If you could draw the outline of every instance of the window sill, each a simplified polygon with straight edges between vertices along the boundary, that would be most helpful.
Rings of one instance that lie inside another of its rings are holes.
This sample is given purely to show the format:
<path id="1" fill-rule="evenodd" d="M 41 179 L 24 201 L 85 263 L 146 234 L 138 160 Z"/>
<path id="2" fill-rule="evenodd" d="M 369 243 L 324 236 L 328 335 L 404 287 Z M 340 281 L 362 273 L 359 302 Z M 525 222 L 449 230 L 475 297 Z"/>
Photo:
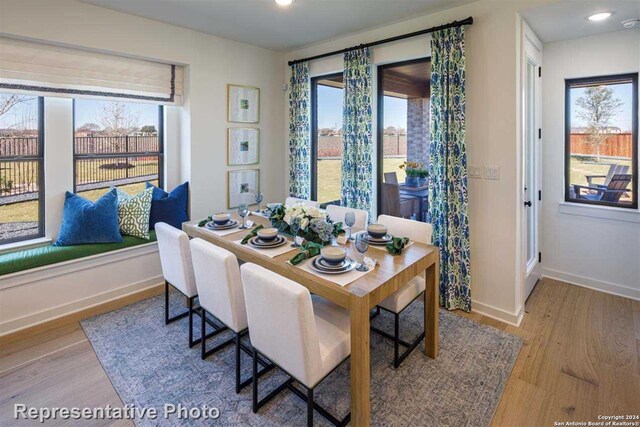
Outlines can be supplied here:
<path id="1" fill-rule="evenodd" d="M 0 245 L 0 255 L 20 250 L 23 250 L 47 245 L 51 243 L 53 239 L 45 237 L 37 238 Z"/>
<path id="2" fill-rule="evenodd" d="M 583 216 L 605 219 L 608 220 L 621 221 L 635 223 L 640 223 L 640 212 L 636 209 L 630 209 L 602 206 L 598 206 L 565 202 L 559 202 L 559 213 Z"/>

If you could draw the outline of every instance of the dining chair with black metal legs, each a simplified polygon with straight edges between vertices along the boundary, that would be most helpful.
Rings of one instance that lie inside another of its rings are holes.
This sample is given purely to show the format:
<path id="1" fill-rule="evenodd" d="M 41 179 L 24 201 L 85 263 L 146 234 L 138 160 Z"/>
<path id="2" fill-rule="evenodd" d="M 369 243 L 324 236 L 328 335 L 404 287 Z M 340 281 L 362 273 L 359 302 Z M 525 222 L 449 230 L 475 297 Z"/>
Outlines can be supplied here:
<path id="1" fill-rule="evenodd" d="M 165 296 L 164 319 L 166 325 L 188 316 L 189 322 L 188 340 L 190 348 L 200 343 L 201 338 L 193 340 L 193 314 L 200 316 L 199 308 L 193 306 L 198 295 L 189 245 L 189 238 L 187 234 L 180 230 L 165 223 L 157 223 L 155 227 L 162 270 L 165 281 Z M 187 300 L 187 310 L 172 317 L 169 316 L 169 305 L 170 285 L 184 296 Z M 219 327 L 215 323 L 209 322 L 216 329 L 210 336 L 214 336 Z"/>
<path id="2" fill-rule="evenodd" d="M 394 328 L 393 335 L 372 325 L 370 330 L 394 341 L 394 355 L 393 364 L 394 368 L 398 368 L 402 362 L 417 346 L 425 337 L 424 330 L 414 339 L 410 342 L 400 339 L 400 315 L 415 301 L 424 294 L 426 287 L 424 274 L 420 274 L 411 279 L 379 304 L 376 311 L 372 317 L 372 319 L 380 315 L 380 309 L 394 315 Z M 431 224 L 385 215 L 379 215 L 378 223 L 385 225 L 389 234 L 398 237 L 406 237 L 413 241 L 431 245 L 433 228 Z M 400 346 L 406 347 L 404 351 L 400 354 Z"/>
<path id="3" fill-rule="evenodd" d="M 252 356 L 252 349 L 242 342 L 242 337 L 248 333 L 248 328 L 246 310 L 240 272 L 237 257 L 230 252 L 198 238 L 191 240 L 190 245 L 202 319 L 201 326 L 201 336 L 206 337 L 201 342 L 201 356 L 203 360 L 231 344 L 235 344 L 235 369 L 236 393 L 246 386 L 251 384 L 252 378 L 241 380 L 241 352 L 244 351 L 247 355 Z M 207 351 L 206 346 L 207 336 L 206 327 L 210 315 L 220 325 L 219 329 L 215 330 L 214 334 L 230 331 L 232 336 Z M 262 370 L 256 375 L 262 375 L 270 370 L 273 366 L 261 360 Z"/>
<path id="4" fill-rule="evenodd" d="M 348 311 L 318 296 L 312 296 L 307 288 L 299 284 L 255 264 L 246 263 L 241 268 L 242 281 L 245 295 L 250 336 L 253 349 L 253 376 L 252 405 L 254 414 L 283 390 L 288 389 L 307 403 L 307 425 L 312 427 L 315 410 L 334 425 L 341 426 L 346 425 L 350 419 L 350 413 L 340 420 L 314 401 L 314 390 L 319 383 L 338 368 L 350 355 L 350 320 Z M 261 356 L 266 357 L 290 377 L 260 400 L 258 390 L 258 363 Z M 294 385 L 294 380 L 303 387 L 304 392 Z"/>

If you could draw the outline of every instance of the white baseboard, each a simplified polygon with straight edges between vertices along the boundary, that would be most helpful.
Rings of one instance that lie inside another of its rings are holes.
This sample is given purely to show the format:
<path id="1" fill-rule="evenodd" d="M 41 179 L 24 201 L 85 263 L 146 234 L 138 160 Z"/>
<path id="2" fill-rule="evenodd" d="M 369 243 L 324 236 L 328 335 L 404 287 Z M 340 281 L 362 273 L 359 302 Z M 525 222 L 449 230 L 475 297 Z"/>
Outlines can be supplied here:
<path id="1" fill-rule="evenodd" d="M 628 298 L 636 300 L 640 300 L 640 289 L 636 289 L 595 279 L 594 279 L 546 268 L 542 269 L 543 277 L 565 282 L 570 284 L 587 288 L 594 290 Z"/>
<path id="2" fill-rule="evenodd" d="M 163 282 L 157 243 L 143 245 L 33 269 L 4 276 L 0 281 L 0 336 L 16 332 L 20 330 L 53 320 L 151 288 Z"/>
<path id="3" fill-rule="evenodd" d="M 162 276 L 158 276 L 116 289 L 65 304 L 43 310 L 39 312 L 26 315 L 0 324 L 0 336 L 2 336 L 45 323 L 97 306 L 152 288 L 165 282 Z"/>
<path id="4" fill-rule="evenodd" d="M 476 300 L 472 300 L 472 311 L 490 318 L 518 327 L 523 319 L 524 313 L 523 307 L 520 308 L 515 314 L 502 309 L 480 302 Z"/>

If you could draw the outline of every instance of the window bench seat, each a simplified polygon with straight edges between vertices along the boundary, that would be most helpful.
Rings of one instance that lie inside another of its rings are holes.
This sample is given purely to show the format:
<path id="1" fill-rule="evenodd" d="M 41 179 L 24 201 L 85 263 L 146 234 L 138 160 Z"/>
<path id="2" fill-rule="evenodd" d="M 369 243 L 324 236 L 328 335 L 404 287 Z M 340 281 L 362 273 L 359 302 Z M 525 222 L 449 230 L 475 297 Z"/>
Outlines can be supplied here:
<path id="1" fill-rule="evenodd" d="M 131 236 L 123 236 L 123 242 L 119 243 L 111 243 L 89 244 L 66 246 L 56 246 L 50 245 L 12 252 L 0 255 L 0 276 L 40 267 L 77 259 L 150 243 L 156 241 L 156 235 L 154 230 L 150 230 L 150 240 L 141 239 Z"/>

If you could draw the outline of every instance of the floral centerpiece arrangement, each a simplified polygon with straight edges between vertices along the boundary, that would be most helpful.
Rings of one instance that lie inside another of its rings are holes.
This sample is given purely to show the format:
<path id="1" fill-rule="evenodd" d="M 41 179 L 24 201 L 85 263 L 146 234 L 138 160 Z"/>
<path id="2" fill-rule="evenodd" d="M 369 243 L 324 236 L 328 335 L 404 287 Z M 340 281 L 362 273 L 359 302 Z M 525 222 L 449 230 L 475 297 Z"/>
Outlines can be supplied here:
<path id="1" fill-rule="evenodd" d="M 410 187 L 417 187 L 427 185 L 427 180 L 429 173 L 422 163 L 414 162 L 408 162 L 406 161 L 398 167 L 405 170 L 406 176 L 405 184 Z"/>
<path id="2" fill-rule="evenodd" d="M 293 236 L 294 234 L 300 235 L 309 242 L 322 244 L 330 242 L 332 238 L 344 233 L 341 222 L 334 223 L 327 217 L 326 213 L 314 207 L 307 206 L 303 204 L 296 204 L 289 207 L 280 204 L 270 208 L 270 214 L 269 218 L 272 226 L 281 232 Z M 296 233 L 291 229 L 299 226 L 299 231 Z"/>

